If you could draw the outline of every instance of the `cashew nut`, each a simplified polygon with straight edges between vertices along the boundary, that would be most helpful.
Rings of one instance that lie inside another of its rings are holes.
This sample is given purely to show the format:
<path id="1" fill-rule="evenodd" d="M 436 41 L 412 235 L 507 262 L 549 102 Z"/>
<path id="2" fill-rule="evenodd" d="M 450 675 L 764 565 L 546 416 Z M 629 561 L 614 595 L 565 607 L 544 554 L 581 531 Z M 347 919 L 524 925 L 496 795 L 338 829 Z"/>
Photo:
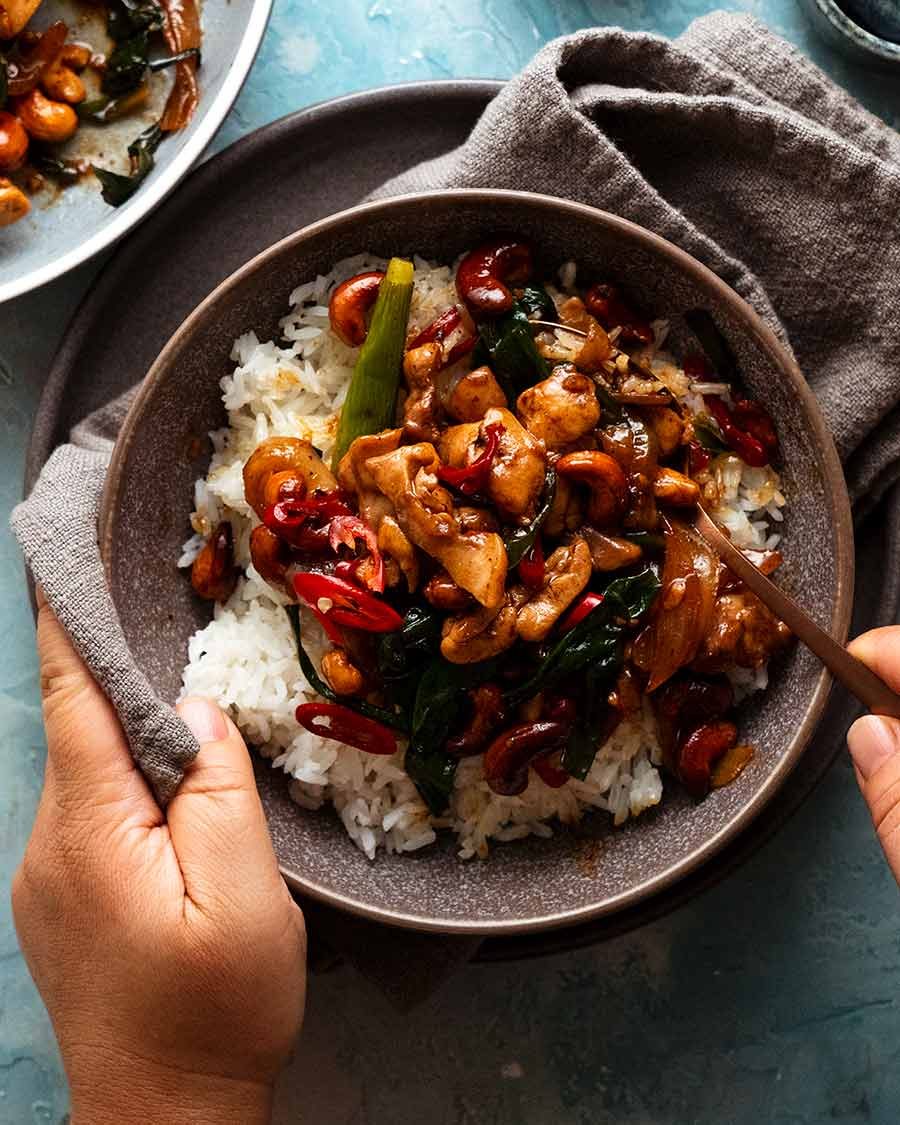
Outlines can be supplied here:
<path id="1" fill-rule="evenodd" d="M 365 314 L 375 303 L 380 287 L 385 275 L 382 271 L 370 271 L 351 277 L 337 286 L 333 292 L 329 304 L 329 320 L 332 328 L 345 343 L 352 347 L 360 346 L 366 340 L 367 330 Z"/>
<path id="2" fill-rule="evenodd" d="M 227 520 L 219 524 L 194 561 L 191 571 L 191 581 L 194 591 L 203 599 L 226 602 L 234 590 L 237 580 L 237 570 L 234 564 L 232 526 Z"/>
<path id="3" fill-rule="evenodd" d="M 245 499 L 261 520 L 269 507 L 278 501 L 281 488 L 286 484 L 301 483 L 307 492 L 333 490 L 338 486 L 335 477 L 314 451 L 310 442 L 298 438 L 277 436 L 265 440 L 259 444 L 244 466 L 243 475 Z"/>
<path id="4" fill-rule="evenodd" d="M 0 228 L 11 225 L 26 216 L 30 210 L 30 202 L 23 192 L 7 179 L 0 177 Z"/>
<path id="5" fill-rule="evenodd" d="M 72 107 L 64 102 L 49 100 L 37 87 L 27 94 L 12 101 L 14 111 L 29 135 L 36 140 L 54 144 L 66 141 L 74 134 L 78 126 L 78 118 Z"/>
<path id="6" fill-rule="evenodd" d="M 698 484 L 688 476 L 674 469 L 667 467 L 660 467 L 657 471 L 653 487 L 654 495 L 658 501 L 674 506 L 685 507 L 694 506 L 700 499 L 700 490 Z"/>
<path id="7" fill-rule="evenodd" d="M 531 250 L 526 244 L 497 240 L 477 247 L 464 257 L 458 268 L 456 279 L 457 292 L 473 313 L 485 316 L 497 316 L 509 311 L 512 306 L 513 294 L 504 282 L 522 283 L 530 277 L 532 270 Z"/>
<path id="8" fill-rule="evenodd" d="M 603 452 L 594 450 L 583 450 L 568 454 L 560 458 L 556 467 L 559 475 L 585 484 L 590 488 L 587 515 L 588 522 L 596 526 L 607 526 L 616 522 L 624 511 L 627 498 L 627 482 L 623 470 L 614 458 Z"/>
<path id="9" fill-rule="evenodd" d="M 363 690 L 365 682 L 362 672 L 354 665 L 343 649 L 336 648 L 325 653 L 323 657 L 321 666 L 323 674 L 334 691 L 337 695 L 350 696 L 359 695 Z"/>
<path id="10" fill-rule="evenodd" d="M 8 112 L 0 111 L 0 171 L 9 172 L 17 170 L 24 162 L 27 154 L 29 142 L 28 135 L 20 120 Z"/>

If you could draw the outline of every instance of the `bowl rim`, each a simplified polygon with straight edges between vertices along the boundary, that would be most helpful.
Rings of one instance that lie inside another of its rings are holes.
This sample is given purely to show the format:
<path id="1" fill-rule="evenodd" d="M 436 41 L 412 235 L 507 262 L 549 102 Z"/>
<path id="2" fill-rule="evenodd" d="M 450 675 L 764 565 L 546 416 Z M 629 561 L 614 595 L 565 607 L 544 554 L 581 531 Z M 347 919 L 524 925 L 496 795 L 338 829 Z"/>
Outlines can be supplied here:
<path id="1" fill-rule="evenodd" d="M 116 242 L 137 225 L 161 203 L 200 159 L 233 106 L 259 51 L 270 16 L 274 0 L 252 0 L 250 12 L 238 45 L 225 72 L 225 76 L 214 98 L 199 117 L 196 129 L 169 163 L 161 164 L 158 178 L 135 195 L 133 204 L 118 210 L 112 208 L 109 220 L 93 235 L 63 255 L 55 256 L 11 281 L 0 284 L 0 304 L 19 297 L 73 270 Z"/>
<path id="2" fill-rule="evenodd" d="M 900 43 L 896 43 L 872 32 L 860 24 L 841 7 L 836 0 L 812 0 L 813 4 L 835 33 L 841 37 L 848 46 L 853 46 L 862 54 L 870 55 L 883 62 L 897 64 L 900 60 Z"/>
<path id="3" fill-rule="evenodd" d="M 195 328 L 213 318 L 219 301 L 273 259 L 290 252 L 310 238 L 355 221 L 417 203 L 491 204 L 500 200 L 569 213 L 574 219 L 603 225 L 637 241 L 649 254 L 665 256 L 726 304 L 739 324 L 789 380 L 800 401 L 822 460 L 825 498 L 834 521 L 836 549 L 836 586 L 830 633 L 844 644 L 850 627 L 854 582 L 854 538 L 850 504 L 839 456 L 818 404 L 796 362 L 773 331 L 740 295 L 706 266 L 673 243 L 631 221 L 589 205 L 531 192 L 501 189 L 454 189 L 407 194 L 358 205 L 317 221 L 277 241 L 236 270 L 201 301 L 168 340 L 141 383 L 114 444 L 100 505 L 97 530 L 101 556 L 108 576 L 113 546 L 113 530 L 124 471 L 145 410 L 183 348 L 188 347 Z M 281 875 L 293 890 L 354 915 L 401 928 L 436 933 L 482 936 L 542 931 L 576 924 L 618 911 L 654 896 L 707 862 L 746 827 L 778 791 L 805 750 L 821 718 L 833 679 L 823 666 L 817 678 L 810 702 L 778 764 L 750 801 L 720 829 L 672 866 L 601 903 L 515 920 L 463 920 L 432 917 L 410 911 L 373 906 L 352 895 L 335 892 L 308 875 L 280 864 Z"/>

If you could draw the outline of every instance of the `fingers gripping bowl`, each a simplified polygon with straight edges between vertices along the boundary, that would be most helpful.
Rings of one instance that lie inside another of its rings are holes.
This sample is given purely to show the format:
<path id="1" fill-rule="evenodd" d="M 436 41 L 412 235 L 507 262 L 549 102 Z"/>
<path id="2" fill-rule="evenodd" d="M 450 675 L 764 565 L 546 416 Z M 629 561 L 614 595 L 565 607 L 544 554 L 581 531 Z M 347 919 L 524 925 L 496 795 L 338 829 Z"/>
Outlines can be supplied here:
<path id="1" fill-rule="evenodd" d="M 234 341 L 243 336 L 240 368 L 262 361 L 248 330 L 260 341 L 279 341 L 289 293 L 363 250 L 383 258 L 423 253 L 431 263 L 450 263 L 494 232 L 508 232 L 534 249 L 534 276 L 562 286 L 557 270 L 573 259 L 583 277 L 612 279 L 625 287 L 625 297 L 668 321 L 670 353 L 682 357 L 698 345 L 684 313 L 707 310 L 734 354 L 745 392 L 778 420 L 780 482 L 788 499 L 779 576 L 818 620 L 840 637 L 846 633 L 853 577 L 848 505 L 835 453 L 807 387 L 773 337 L 732 291 L 683 253 L 629 223 L 577 205 L 518 193 L 462 192 L 397 200 L 356 209 L 298 233 L 255 259 L 205 301 L 168 345 L 146 380 L 117 444 L 103 505 L 100 536 L 114 597 L 135 658 L 164 697 L 176 698 L 188 638 L 209 621 L 209 612 L 176 569 L 195 480 L 205 479 L 210 463 L 205 435 L 225 424 L 219 380 L 246 384 L 230 357 Z M 422 928 L 484 932 L 553 926 L 614 910 L 651 894 L 708 858 L 748 821 L 782 782 L 807 742 L 823 705 L 827 680 L 808 653 L 792 648 L 774 664 L 769 689 L 741 706 L 736 717 L 743 741 L 759 749 L 737 780 L 697 803 L 679 785 L 667 786 L 664 801 L 638 821 L 612 833 L 608 815 L 587 816 L 574 828 L 493 848 L 488 863 L 461 864 L 454 854 L 466 840 L 447 837 L 410 855 L 380 855 L 373 864 L 350 842 L 334 813 L 293 808 L 284 800 L 285 779 L 261 773 L 263 794 L 282 866 L 289 880 L 305 891 L 370 916 Z M 249 402 L 229 401 L 233 424 L 245 406 L 246 454 L 275 432 L 276 406 L 255 410 Z M 371 260 L 344 267 L 346 276 L 370 271 Z M 295 316 L 290 324 L 301 340 L 311 326 Z M 563 336 L 551 332 L 539 345 L 551 352 Z M 270 743 L 273 731 L 258 728 L 252 740 Z M 458 496 L 460 481 L 444 482 Z M 655 767 L 649 748 L 645 770 Z M 460 772 L 476 768 L 470 758 Z"/>

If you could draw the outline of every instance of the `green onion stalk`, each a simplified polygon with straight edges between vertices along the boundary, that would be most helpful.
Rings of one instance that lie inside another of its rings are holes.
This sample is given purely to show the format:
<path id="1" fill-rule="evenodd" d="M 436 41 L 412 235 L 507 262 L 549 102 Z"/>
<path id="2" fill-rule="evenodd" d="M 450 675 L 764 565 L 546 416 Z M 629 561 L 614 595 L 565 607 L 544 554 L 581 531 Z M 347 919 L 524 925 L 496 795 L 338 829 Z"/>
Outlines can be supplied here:
<path id="1" fill-rule="evenodd" d="M 336 442 L 332 456 L 332 466 L 335 470 L 354 438 L 388 429 L 393 423 L 412 293 L 414 268 L 411 262 L 398 258 L 391 258 L 376 300 L 367 337 L 360 350 L 347 396 L 341 411 Z"/>

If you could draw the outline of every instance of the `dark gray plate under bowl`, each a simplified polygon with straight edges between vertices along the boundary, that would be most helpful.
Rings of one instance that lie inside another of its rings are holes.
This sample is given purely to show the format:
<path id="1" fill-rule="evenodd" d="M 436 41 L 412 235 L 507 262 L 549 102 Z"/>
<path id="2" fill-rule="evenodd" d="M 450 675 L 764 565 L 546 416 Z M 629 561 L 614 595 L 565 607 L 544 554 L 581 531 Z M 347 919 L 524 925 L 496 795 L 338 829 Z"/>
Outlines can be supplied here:
<path id="1" fill-rule="evenodd" d="M 35 421 L 26 468 L 26 491 L 52 450 L 89 411 L 128 387 L 147 370 L 166 340 L 201 298 L 243 261 L 269 243 L 317 217 L 353 203 L 382 180 L 417 160 L 446 151 L 462 141 L 499 83 L 453 81 L 411 85 L 346 97 L 296 113 L 248 136 L 194 172 L 161 210 L 120 247 L 75 315 L 53 365 Z M 496 959 L 547 953 L 603 940 L 659 917 L 724 876 L 755 851 L 799 806 L 831 764 L 835 744 L 817 739 L 758 816 L 708 863 L 634 906 L 559 931 L 491 937 L 482 945 L 481 958 Z M 257 776 L 265 805 L 274 821 L 295 812 L 279 776 L 259 762 Z M 335 138 L 353 136 L 355 159 L 349 163 Z M 278 204 L 264 205 L 272 182 L 280 184 Z M 255 224 L 241 222 L 249 200 L 254 200 Z M 392 122 L 392 146 L 383 146 L 385 122 Z M 222 182 L 231 185 L 228 194 L 219 190 Z"/>

